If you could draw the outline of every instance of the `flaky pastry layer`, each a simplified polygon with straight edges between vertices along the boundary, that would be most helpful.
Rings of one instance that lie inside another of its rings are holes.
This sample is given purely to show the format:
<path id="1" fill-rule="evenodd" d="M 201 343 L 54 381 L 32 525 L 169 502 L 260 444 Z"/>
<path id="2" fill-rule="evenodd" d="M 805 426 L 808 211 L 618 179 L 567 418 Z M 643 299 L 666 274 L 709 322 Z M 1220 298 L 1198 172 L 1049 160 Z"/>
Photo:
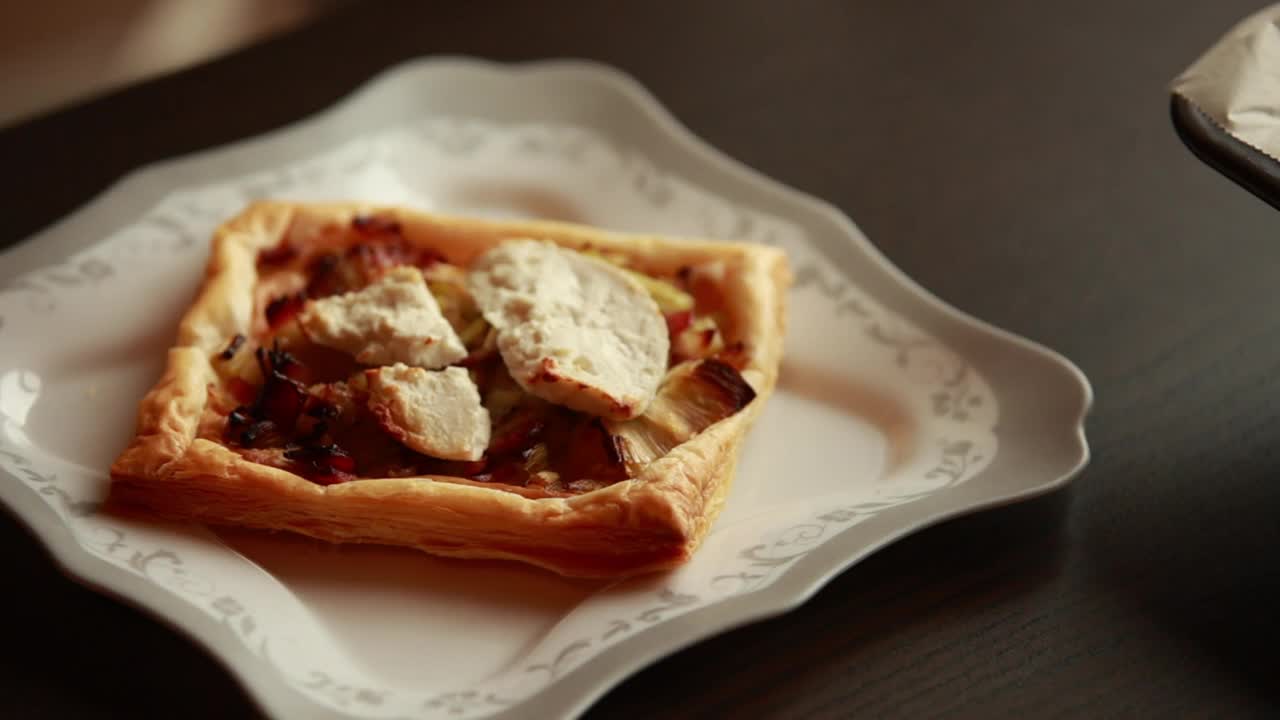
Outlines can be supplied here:
<path id="1" fill-rule="evenodd" d="M 349 204 L 306 205 L 260 201 L 217 230 L 201 291 L 181 322 L 162 377 L 140 403 L 136 436 L 111 467 L 111 502 L 140 507 L 170 518 L 217 524 L 292 531 L 331 542 L 395 544 L 449 557 L 518 559 L 569 576 L 618 577 L 678 566 L 692 556 L 719 512 L 731 484 L 741 442 L 776 384 L 785 327 L 785 296 L 791 277 L 783 252 L 760 245 L 612 233 L 582 226 L 544 221 L 501 222 L 440 216 L 391 207 Z M 720 287 L 733 338 L 743 341 L 747 353 L 741 373 L 758 395 L 747 407 L 710 427 L 645 468 L 633 479 L 567 498 L 537 498 L 467 479 L 436 476 L 359 480 L 328 486 L 318 485 L 288 471 L 252 462 L 224 445 L 196 436 L 211 384 L 219 381 L 210 359 L 235 333 L 254 334 L 263 322 L 255 317 L 258 254 L 300 228 L 344 227 L 361 214 L 397 220 L 406 241 L 433 249 L 460 267 L 506 238 L 542 238 L 573 249 L 592 249 L 625 255 L 637 270 L 668 275 L 682 267 L 723 260 L 727 269 Z"/>

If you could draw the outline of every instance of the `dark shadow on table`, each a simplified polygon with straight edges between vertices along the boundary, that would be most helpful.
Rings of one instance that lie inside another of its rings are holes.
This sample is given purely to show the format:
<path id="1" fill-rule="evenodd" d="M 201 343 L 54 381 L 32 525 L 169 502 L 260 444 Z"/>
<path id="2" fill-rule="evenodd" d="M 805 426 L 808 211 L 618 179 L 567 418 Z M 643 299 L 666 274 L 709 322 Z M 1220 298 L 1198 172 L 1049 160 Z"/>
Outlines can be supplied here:
<path id="1" fill-rule="evenodd" d="M 1280 702 L 1280 685 L 1276 679 L 1276 649 L 1280 644 L 1280 514 L 1280 457 L 1236 458 L 1195 458 L 1183 464 L 1188 471 L 1160 477 L 1156 473 L 1146 482 L 1163 485 L 1159 504 L 1129 495 L 1118 495 L 1110 514 L 1128 527 L 1119 534 L 1130 542 L 1112 541 L 1113 528 L 1095 527 L 1081 546 L 1097 582 L 1142 621 L 1137 630 L 1151 623 L 1157 627 L 1149 641 L 1179 653 L 1196 653 L 1204 676 L 1215 676 L 1214 686 L 1241 690 L 1274 706 Z"/>

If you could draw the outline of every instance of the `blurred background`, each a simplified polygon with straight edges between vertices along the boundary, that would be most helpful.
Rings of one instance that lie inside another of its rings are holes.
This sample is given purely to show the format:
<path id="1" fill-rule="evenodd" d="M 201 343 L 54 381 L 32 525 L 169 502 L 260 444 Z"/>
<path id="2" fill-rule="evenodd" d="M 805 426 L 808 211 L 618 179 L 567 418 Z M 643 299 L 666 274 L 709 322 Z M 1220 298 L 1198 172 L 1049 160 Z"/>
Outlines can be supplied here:
<path id="1" fill-rule="evenodd" d="M 311 21 L 343 4 L 345 0 L 45 0 L 0 2 L 0 128 L 114 88 L 189 66 Z"/>

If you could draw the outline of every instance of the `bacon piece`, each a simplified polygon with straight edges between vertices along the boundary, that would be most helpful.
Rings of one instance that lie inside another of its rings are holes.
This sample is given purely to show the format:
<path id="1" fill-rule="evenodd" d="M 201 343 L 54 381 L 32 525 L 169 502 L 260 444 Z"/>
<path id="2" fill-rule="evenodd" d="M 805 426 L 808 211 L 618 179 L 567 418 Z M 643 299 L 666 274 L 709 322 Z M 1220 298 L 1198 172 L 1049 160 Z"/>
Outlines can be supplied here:
<path id="1" fill-rule="evenodd" d="M 257 392 L 256 388 L 249 382 L 239 377 L 231 377 L 226 382 L 226 389 L 240 404 L 247 405 L 253 402 Z"/>
<path id="2" fill-rule="evenodd" d="M 413 246 L 400 237 L 389 240 L 359 244 L 351 247 L 346 254 L 348 262 L 355 262 L 368 283 L 372 281 L 391 268 L 402 265 L 410 265 L 424 269 L 444 260 L 443 256 L 432 250 Z"/>
<path id="3" fill-rule="evenodd" d="M 347 280 L 340 274 L 341 257 L 334 253 L 324 253 L 313 258 L 308 264 L 306 270 L 308 280 L 305 290 L 306 295 L 311 298 L 320 298 L 342 293 L 346 290 Z"/>
<path id="4" fill-rule="evenodd" d="M 679 335 L 692 324 L 693 318 L 693 310 L 685 310 L 667 314 L 665 317 L 670 337 L 674 340 Z"/>
<path id="5" fill-rule="evenodd" d="M 307 478 L 312 482 L 321 485 L 326 486 L 338 484 L 358 479 L 355 475 L 339 471 L 326 474 L 314 475 Z"/>
<path id="6" fill-rule="evenodd" d="M 261 416 L 276 423 L 281 429 L 292 430 L 303 408 L 306 398 L 306 389 L 301 384 L 277 371 L 271 374 L 264 385 L 259 400 L 259 412 Z"/>

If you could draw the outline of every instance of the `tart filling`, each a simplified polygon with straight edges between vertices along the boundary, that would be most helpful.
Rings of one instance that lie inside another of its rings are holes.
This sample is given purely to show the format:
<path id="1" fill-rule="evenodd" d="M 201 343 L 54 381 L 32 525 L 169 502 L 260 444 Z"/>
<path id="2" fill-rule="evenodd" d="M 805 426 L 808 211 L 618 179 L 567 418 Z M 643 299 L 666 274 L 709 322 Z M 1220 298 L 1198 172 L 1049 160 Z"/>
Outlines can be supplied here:
<path id="1" fill-rule="evenodd" d="M 360 214 L 347 226 L 322 230 L 320 239 L 291 227 L 278 245 L 258 252 L 253 333 L 234 335 L 210 360 L 216 374 L 198 436 L 220 443 L 250 461 L 284 469 L 324 486 L 366 479 L 423 476 L 506 489 L 528 497 L 569 497 L 627 480 L 713 424 L 744 409 L 757 395 L 739 371 L 747 349 L 723 327 L 715 261 L 683 266 L 665 274 L 632 265 L 625 257 L 520 238 L 504 240 L 465 265 L 451 263 L 436 249 L 406 242 L 394 219 Z"/>
<path id="2" fill-rule="evenodd" d="M 140 402 L 135 435 L 111 466 L 111 502 L 176 520 L 292 532 L 335 543 L 374 543 L 408 547 L 444 557 L 519 560 L 571 576 L 616 578 L 677 566 L 690 559 L 711 528 L 731 487 L 741 444 L 779 377 L 790 273 L 784 252 L 747 243 L 618 234 L 567 223 L 485 220 L 440 216 L 394 207 L 259 202 L 217 228 L 202 287 L 183 317 L 160 378 Z"/>

